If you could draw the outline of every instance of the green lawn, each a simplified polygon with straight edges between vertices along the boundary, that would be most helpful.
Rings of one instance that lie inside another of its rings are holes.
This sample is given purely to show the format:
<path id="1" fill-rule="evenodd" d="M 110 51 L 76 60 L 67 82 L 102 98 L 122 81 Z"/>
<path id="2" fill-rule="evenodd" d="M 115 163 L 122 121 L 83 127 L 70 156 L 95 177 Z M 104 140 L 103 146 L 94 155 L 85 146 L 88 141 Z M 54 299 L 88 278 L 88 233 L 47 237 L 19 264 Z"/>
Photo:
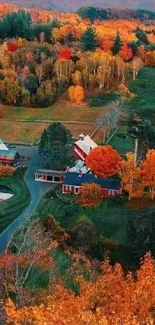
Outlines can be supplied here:
<path id="1" fill-rule="evenodd" d="M 66 202 L 60 198 L 55 197 L 54 199 L 50 199 L 51 194 L 46 194 L 39 204 L 34 217 L 42 219 L 46 217 L 50 214 L 54 216 L 56 220 L 60 222 L 61 227 L 69 229 L 73 226 L 79 217 L 79 216 L 86 215 L 92 220 L 95 225 L 98 237 L 103 236 L 107 238 L 111 238 L 121 244 L 125 244 L 126 238 L 126 230 L 127 224 L 129 219 L 134 217 L 135 211 L 128 210 L 124 205 L 124 202 L 118 199 L 105 199 L 100 207 L 90 208 L 84 208 L 77 204 L 74 204 L 72 197 L 70 201 Z"/>
<path id="2" fill-rule="evenodd" d="M 145 110 L 150 109 L 155 110 L 155 93 L 154 89 L 155 81 L 155 68 L 151 67 L 145 67 L 140 70 L 138 78 L 134 81 L 130 83 L 129 87 L 130 91 L 136 95 L 137 96 L 126 105 L 129 110 Z"/>
<path id="3" fill-rule="evenodd" d="M 127 127 L 125 126 L 121 126 L 118 131 L 112 138 L 109 143 L 112 147 L 116 149 L 122 156 L 125 156 L 127 152 L 134 151 L 134 143 L 132 139 L 127 135 Z"/>
<path id="4" fill-rule="evenodd" d="M 28 204 L 30 200 L 30 194 L 27 188 L 26 184 L 24 180 L 24 175 L 25 171 L 26 170 L 22 169 L 16 172 L 14 176 L 7 178 L 0 178 L 0 185 L 4 185 L 10 188 L 13 192 L 14 196 L 10 199 L 6 201 L 0 203 L 0 233 L 15 219 L 22 213 Z"/>

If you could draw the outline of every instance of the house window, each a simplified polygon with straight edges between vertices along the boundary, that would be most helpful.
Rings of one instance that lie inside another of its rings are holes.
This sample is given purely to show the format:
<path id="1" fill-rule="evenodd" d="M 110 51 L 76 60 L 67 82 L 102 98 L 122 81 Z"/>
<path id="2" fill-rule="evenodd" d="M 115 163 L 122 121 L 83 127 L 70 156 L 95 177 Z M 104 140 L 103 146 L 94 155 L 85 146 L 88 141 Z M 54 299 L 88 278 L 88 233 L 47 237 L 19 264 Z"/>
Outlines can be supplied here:
<path id="1" fill-rule="evenodd" d="M 61 180 L 61 178 L 57 176 L 54 177 L 54 182 L 60 182 Z"/>
<path id="2" fill-rule="evenodd" d="M 108 196 L 114 196 L 115 194 L 115 190 L 108 190 Z"/>
<path id="3" fill-rule="evenodd" d="M 53 176 L 47 176 L 47 180 L 52 182 L 53 180 Z"/>
<path id="4" fill-rule="evenodd" d="M 75 194 L 79 194 L 79 188 L 77 187 L 75 187 L 74 192 Z"/>

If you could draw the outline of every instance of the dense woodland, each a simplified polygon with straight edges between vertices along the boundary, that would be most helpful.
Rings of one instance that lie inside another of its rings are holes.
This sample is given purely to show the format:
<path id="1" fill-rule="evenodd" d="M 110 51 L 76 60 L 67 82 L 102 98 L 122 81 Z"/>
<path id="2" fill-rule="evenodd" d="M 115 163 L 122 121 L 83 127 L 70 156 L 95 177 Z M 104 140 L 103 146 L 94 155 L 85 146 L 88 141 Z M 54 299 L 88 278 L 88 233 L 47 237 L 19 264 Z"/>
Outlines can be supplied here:
<path id="1" fill-rule="evenodd" d="M 26 9 L 14 10 L 6 5 L 0 5 L 1 13 L 0 30 L 1 42 L 0 65 L 0 98 L 2 103 L 18 106 L 37 107 L 45 107 L 50 105 L 55 102 L 64 91 L 69 87 L 69 96 L 70 100 L 79 104 L 84 100 L 86 91 L 91 91 L 96 88 L 100 91 L 111 91 L 111 87 L 116 91 L 120 91 L 119 86 L 124 84 L 127 88 L 130 80 L 135 80 L 141 67 L 146 66 L 154 66 L 155 62 L 155 31 L 153 21 L 148 24 L 143 23 L 136 19 L 130 20 L 110 20 L 105 17 L 91 17 L 91 10 L 80 11 L 79 14 L 56 13 L 48 11 L 30 10 Z M 151 18 L 153 19 L 153 12 Z"/>

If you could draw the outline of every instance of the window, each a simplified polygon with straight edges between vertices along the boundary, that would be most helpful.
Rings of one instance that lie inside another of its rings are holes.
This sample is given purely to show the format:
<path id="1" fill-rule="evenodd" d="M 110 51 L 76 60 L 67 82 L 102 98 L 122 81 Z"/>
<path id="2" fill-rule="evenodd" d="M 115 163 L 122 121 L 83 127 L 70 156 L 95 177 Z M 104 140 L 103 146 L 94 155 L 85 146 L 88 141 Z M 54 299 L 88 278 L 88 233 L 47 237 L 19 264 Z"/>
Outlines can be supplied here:
<path id="1" fill-rule="evenodd" d="M 47 176 L 47 181 L 51 181 L 52 183 L 53 179 L 53 176 Z"/>
<path id="2" fill-rule="evenodd" d="M 74 192 L 75 194 L 79 194 L 79 187 L 75 187 Z"/>
<path id="3" fill-rule="evenodd" d="M 60 182 L 61 180 L 61 178 L 57 176 L 54 177 L 54 182 Z"/>
<path id="4" fill-rule="evenodd" d="M 115 194 L 115 190 L 108 190 L 108 195 L 110 196 L 114 196 Z"/>

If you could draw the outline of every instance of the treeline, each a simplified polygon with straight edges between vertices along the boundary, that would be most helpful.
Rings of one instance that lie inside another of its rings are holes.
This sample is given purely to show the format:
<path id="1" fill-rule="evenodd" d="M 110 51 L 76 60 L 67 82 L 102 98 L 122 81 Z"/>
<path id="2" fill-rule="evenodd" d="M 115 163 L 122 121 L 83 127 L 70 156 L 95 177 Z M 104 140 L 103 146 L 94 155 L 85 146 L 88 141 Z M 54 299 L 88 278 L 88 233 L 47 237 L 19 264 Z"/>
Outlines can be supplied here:
<path id="1" fill-rule="evenodd" d="M 84 7 L 80 8 L 77 12 L 83 19 L 89 19 L 93 22 L 95 20 L 101 20 L 120 19 L 139 19 L 143 21 L 144 20 L 155 20 L 155 12 L 147 10 L 141 9 L 134 10 L 130 9 L 114 9 L 112 8 L 104 9 L 91 6 L 89 7 Z"/>
<path id="2" fill-rule="evenodd" d="M 51 34 L 52 29 L 57 27 L 57 29 L 60 25 L 57 19 L 55 19 L 50 22 L 46 24 L 34 24 L 32 17 L 30 13 L 23 10 L 19 10 L 18 12 L 8 13 L 0 22 L 0 37 L 1 39 L 10 38 L 22 37 L 29 41 L 33 41 L 36 37 L 39 41 L 40 33 L 44 33 L 44 40 L 49 43 L 52 43 Z"/>

